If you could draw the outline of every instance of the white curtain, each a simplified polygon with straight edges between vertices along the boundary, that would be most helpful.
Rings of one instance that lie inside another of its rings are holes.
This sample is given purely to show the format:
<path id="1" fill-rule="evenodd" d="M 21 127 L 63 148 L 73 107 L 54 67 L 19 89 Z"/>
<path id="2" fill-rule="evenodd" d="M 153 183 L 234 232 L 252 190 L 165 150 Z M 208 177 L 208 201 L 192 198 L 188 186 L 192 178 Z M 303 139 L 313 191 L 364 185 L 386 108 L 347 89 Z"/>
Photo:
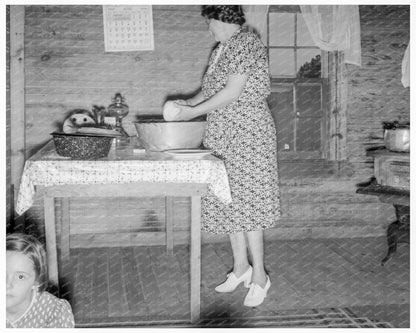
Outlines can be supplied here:
<path id="1" fill-rule="evenodd" d="M 410 85 L 410 42 L 409 42 L 405 52 L 404 56 L 402 60 L 402 74 L 401 81 L 404 87 L 409 87 Z"/>
<path id="2" fill-rule="evenodd" d="M 361 49 L 360 22 L 358 5 L 300 5 L 302 15 L 313 39 L 316 45 L 321 49 L 327 51 L 344 51 L 344 61 L 361 67 Z"/>
<path id="3" fill-rule="evenodd" d="M 265 46 L 267 42 L 267 16 L 269 5 L 243 5 L 243 9 L 245 16 L 246 20 L 246 24 L 250 30 L 256 32 L 259 36 Z"/>

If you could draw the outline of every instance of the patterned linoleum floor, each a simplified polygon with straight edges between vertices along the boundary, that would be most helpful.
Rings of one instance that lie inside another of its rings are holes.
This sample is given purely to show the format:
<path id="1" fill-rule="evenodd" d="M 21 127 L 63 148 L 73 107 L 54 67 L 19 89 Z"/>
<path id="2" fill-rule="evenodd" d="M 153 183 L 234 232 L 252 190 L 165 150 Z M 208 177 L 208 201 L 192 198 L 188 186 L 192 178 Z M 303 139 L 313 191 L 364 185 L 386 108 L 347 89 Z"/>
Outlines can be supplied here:
<path id="1" fill-rule="evenodd" d="M 226 273 L 232 266 L 231 250 L 228 243 L 218 243 L 202 244 L 201 320 L 196 326 L 203 327 L 410 327 L 410 256 L 408 244 L 399 244 L 397 253 L 385 267 L 379 263 L 388 250 L 384 236 L 378 238 L 282 240 L 268 241 L 265 245 L 265 259 L 272 283 L 268 296 L 263 304 L 256 308 L 247 308 L 242 305 L 247 290 L 241 284 L 233 294 L 218 294 L 212 289 L 223 280 Z M 71 301 L 78 327 L 112 326 L 128 327 L 161 326 L 179 326 L 188 327 L 189 313 L 189 256 L 188 245 L 179 245 L 174 247 L 174 255 L 168 255 L 163 246 L 115 248 L 71 249 L 72 295 Z"/>

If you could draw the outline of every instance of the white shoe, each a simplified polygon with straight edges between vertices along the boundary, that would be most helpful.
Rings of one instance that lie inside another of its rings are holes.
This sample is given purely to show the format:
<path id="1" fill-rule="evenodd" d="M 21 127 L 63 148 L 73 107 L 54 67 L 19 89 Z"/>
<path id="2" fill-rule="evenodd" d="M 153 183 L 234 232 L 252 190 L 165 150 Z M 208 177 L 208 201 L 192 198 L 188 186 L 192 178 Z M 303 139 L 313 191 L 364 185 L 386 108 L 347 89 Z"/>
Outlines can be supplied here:
<path id="1" fill-rule="evenodd" d="M 252 275 L 252 266 L 250 266 L 248 270 L 241 276 L 238 279 L 233 272 L 227 274 L 227 280 L 223 283 L 219 285 L 214 290 L 220 293 L 225 293 L 234 291 L 240 283 L 244 281 L 244 286 L 249 289 Z"/>
<path id="2" fill-rule="evenodd" d="M 250 307 L 255 307 L 261 304 L 264 300 L 267 295 L 267 292 L 271 285 L 270 279 L 268 275 L 267 278 L 266 286 L 263 288 L 256 284 L 252 283 L 244 301 L 244 305 Z"/>

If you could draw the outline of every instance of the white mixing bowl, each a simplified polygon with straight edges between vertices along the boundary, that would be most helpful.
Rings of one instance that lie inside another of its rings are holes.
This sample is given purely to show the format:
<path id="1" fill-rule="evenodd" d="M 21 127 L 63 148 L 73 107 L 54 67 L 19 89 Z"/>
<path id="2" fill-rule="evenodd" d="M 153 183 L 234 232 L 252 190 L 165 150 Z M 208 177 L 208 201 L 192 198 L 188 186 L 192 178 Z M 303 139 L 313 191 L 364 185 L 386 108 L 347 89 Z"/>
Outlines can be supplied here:
<path id="1" fill-rule="evenodd" d="M 183 149 L 198 148 L 201 146 L 206 126 L 206 121 L 188 121 L 168 122 L 161 120 L 142 120 L 134 123 L 138 136 L 139 140 L 146 150 L 155 151 L 160 151 L 172 149 Z"/>

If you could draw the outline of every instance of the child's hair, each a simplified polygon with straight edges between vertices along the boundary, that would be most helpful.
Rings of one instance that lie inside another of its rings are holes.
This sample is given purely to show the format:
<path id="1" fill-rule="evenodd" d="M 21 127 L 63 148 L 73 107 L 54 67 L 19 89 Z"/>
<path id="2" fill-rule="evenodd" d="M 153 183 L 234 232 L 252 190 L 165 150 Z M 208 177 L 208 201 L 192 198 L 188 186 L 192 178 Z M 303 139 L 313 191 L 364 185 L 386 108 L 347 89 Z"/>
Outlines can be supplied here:
<path id="1" fill-rule="evenodd" d="M 6 240 L 6 251 L 12 251 L 21 253 L 25 255 L 32 261 L 36 276 L 35 280 L 38 284 L 38 292 L 44 292 L 48 284 L 48 274 L 46 257 L 46 253 L 43 244 L 34 237 L 30 235 L 19 233 L 15 233 L 7 235 Z"/>

